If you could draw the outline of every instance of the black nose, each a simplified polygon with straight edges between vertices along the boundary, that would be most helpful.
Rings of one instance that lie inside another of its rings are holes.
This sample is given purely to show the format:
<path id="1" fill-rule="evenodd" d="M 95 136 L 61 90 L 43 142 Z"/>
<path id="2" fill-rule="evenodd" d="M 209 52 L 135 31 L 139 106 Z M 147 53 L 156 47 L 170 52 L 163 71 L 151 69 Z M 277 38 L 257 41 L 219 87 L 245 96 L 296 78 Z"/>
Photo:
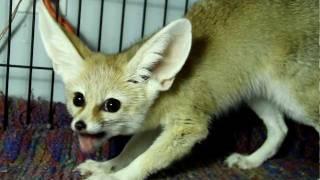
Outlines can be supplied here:
<path id="1" fill-rule="evenodd" d="M 81 120 L 75 123 L 75 128 L 79 131 L 86 129 L 86 124 Z"/>

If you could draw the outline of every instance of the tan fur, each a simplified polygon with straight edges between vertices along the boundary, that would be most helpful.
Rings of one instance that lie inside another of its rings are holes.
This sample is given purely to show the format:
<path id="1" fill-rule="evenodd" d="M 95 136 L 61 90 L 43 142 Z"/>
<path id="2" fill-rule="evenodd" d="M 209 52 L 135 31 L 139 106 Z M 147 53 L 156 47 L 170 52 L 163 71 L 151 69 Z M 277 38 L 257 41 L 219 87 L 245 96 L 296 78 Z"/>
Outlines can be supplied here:
<path id="1" fill-rule="evenodd" d="M 126 119 L 122 126 L 130 129 L 120 134 L 137 134 L 119 157 L 109 161 L 101 163 L 90 161 L 80 165 L 78 169 L 82 173 L 93 172 L 89 179 L 102 179 L 108 177 L 118 179 L 144 179 L 150 174 L 168 166 L 188 153 L 194 144 L 204 139 L 208 133 L 208 127 L 212 115 L 217 115 L 243 102 L 247 102 L 265 122 L 268 132 L 273 130 L 269 124 L 268 113 L 274 112 L 280 129 L 276 131 L 279 135 L 279 141 L 273 143 L 271 135 L 265 146 L 270 147 L 279 147 L 287 131 L 282 115 L 286 114 L 298 122 L 313 126 L 319 131 L 320 124 L 319 115 L 319 93 L 318 89 L 320 73 L 318 68 L 318 54 L 319 50 L 318 39 L 318 1 L 312 0 L 308 1 L 300 0 L 296 1 L 284 0 L 204 0 L 193 6 L 186 16 L 192 23 L 192 47 L 187 60 L 181 71 L 177 75 L 172 86 L 168 91 L 164 91 L 151 95 L 148 82 L 128 83 L 130 76 L 127 65 L 146 40 L 139 43 L 119 54 L 109 55 L 88 52 L 83 44 L 75 37 L 70 38 L 84 58 L 84 68 L 77 77 L 66 83 L 67 104 L 69 110 L 76 120 L 83 119 L 89 123 L 98 123 L 112 117 L 119 119 Z M 261 148 L 256 154 L 249 157 L 237 154 L 230 156 L 226 162 L 230 167 L 235 165 L 244 169 L 256 167 L 276 152 L 270 152 L 265 148 Z M 123 105 L 117 115 L 98 111 L 101 104 L 110 93 L 121 99 Z M 76 108 L 72 103 L 72 99 L 76 91 L 83 91 L 87 104 L 82 108 Z M 150 139 L 144 134 L 159 128 L 163 129 L 160 134 Z M 264 107 L 270 111 L 264 112 Z"/>

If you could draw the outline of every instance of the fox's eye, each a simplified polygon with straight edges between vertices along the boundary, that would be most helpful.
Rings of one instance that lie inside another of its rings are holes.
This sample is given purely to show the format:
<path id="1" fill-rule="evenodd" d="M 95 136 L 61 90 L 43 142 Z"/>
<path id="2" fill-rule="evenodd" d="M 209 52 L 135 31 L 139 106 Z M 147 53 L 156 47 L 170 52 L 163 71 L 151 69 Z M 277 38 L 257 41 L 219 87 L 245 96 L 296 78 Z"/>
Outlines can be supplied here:
<path id="1" fill-rule="evenodd" d="M 109 98 L 111 99 L 107 99 L 104 103 L 103 106 L 103 110 L 107 112 L 117 112 L 120 108 L 121 104 L 119 100 L 113 98 Z"/>
<path id="2" fill-rule="evenodd" d="M 78 92 L 77 91 L 74 95 L 73 102 L 74 105 L 78 107 L 80 107 L 84 105 L 85 103 L 85 99 L 82 93 Z"/>

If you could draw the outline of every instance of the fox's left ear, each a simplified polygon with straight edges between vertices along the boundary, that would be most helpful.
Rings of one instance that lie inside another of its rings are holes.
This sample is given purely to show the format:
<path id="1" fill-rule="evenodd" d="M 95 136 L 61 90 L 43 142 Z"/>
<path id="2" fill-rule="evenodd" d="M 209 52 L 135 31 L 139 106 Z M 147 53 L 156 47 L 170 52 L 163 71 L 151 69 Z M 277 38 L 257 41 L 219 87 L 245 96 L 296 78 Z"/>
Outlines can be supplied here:
<path id="1" fill-rule="evenodd" d="M 150 78 L 155 81 L 158 85 L 156 90 L 163 91 L 168 90 L 171 86 L 175 78 L 176 74 L 180 71 L 184 64 L 189 54 L 191 47 L 192 41 L 191 22 L 187 19 L 179 19 L 169 24 L 146 41 L 141 47 L 130 61 L 128 65 L 129 71 L 132 76 L 131 76 L 135 82 L 143 81 Z"/>
<path id="2" fill-rule="evenodd" d="M 82 56 L 86 53 L 80 53 L 77 49 L 85 49 L 85 51 L 81 51 L 87 53 L 89 50 L 85 48 L 81 43 L 80 45 L 80 40 L 77 41 L 77 39 L 71 35 L 69 36 L 75 41 L 73 42 L 69 39 L 67 35 L 55 20 L 51 16 L 45 6 L 42 0 L 41 0 L 40 4 L 39 15 L 39 29 L 43 44 L 48 55 L 52 61 L 53 67 L 56 73 L 60 75 L 65 82 L 66 82 L 78 76 L 83 66 L 84 61 Z M 78 48 L 72 43 L 79 43 Z"/>

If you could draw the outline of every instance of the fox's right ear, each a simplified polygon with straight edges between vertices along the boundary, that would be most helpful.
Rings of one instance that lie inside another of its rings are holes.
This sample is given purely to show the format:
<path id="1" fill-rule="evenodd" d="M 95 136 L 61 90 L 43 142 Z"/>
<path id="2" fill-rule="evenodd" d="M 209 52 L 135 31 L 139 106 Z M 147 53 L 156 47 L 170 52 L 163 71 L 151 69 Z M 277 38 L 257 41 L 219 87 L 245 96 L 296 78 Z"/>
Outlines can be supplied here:
<path id="1" fill-rule="evenodd" d="M 62 77 L 63 81 L 67 81 L 77 76 L 83 67 L 84 61 L 80 54 L 67 36 L 55 20 L 51 16 L 45 6 L 41 0 L 39 11 L 39 27 L 41 38 L 47 53 L 50 58 L 51 58 L 55 72 Z"/>

